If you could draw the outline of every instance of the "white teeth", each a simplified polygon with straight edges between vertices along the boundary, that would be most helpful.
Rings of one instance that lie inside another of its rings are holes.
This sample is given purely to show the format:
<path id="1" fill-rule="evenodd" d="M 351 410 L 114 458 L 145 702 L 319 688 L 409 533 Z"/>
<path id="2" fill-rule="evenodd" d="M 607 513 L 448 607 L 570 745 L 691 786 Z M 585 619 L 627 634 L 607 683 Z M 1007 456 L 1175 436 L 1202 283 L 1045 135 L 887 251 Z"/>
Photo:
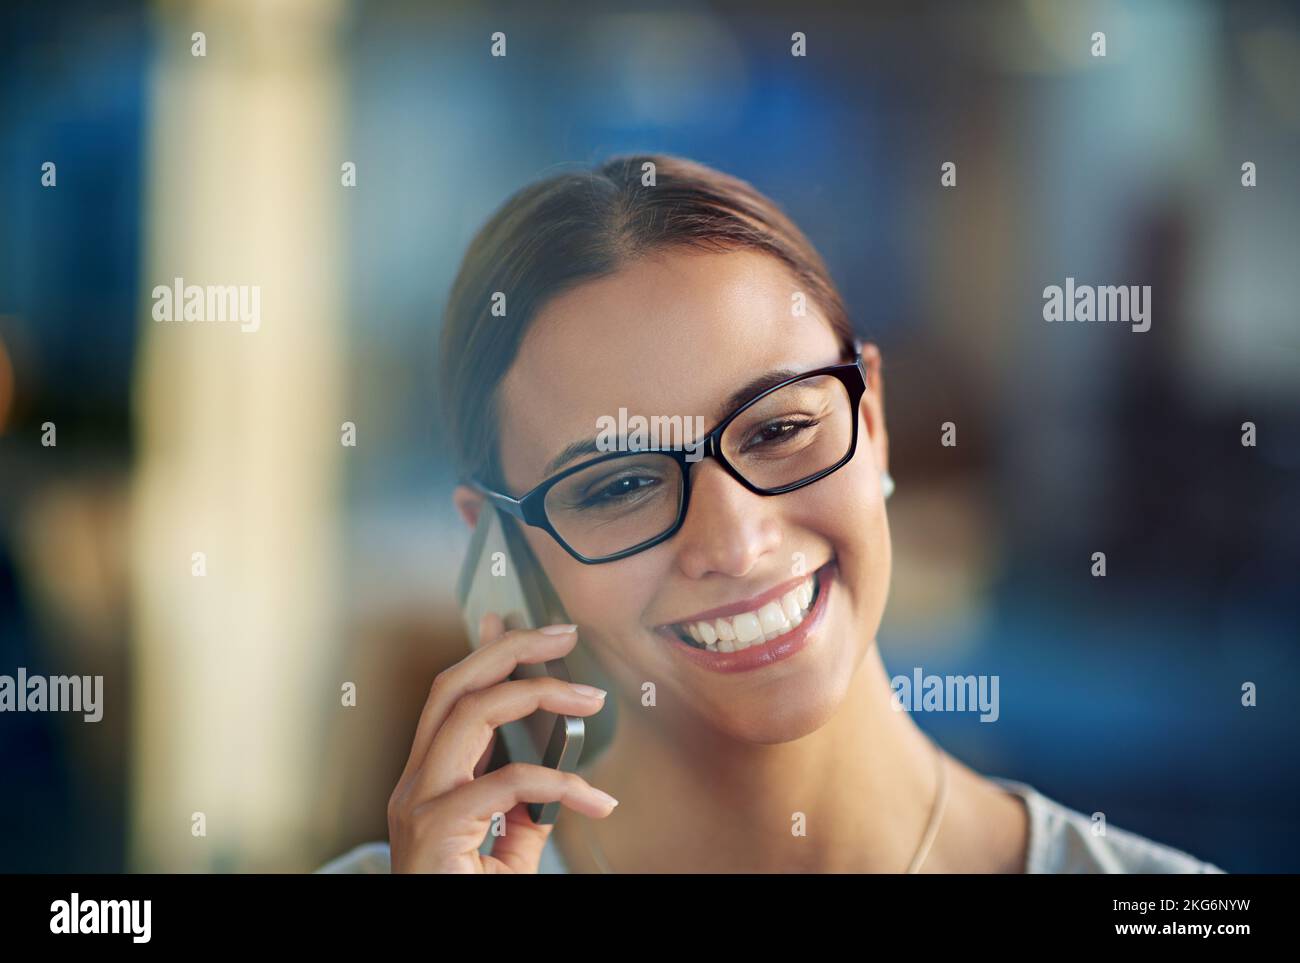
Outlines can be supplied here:
<path id="1" fill-rule="evenodd" d="M 760 609 L 758 615 L 759 621 L 765 635 L 772 637 L 789 629 L 789 623 L 780 605 L 776 602 L 769 602 Z"/>
<path id="2" fill-rule="evenodd" d="M 752 644 L 761 644 L 789 632 L 806 618 L 814 596 L 814 576 L 810 576 L 797 587 L 754 611 L 711 620 L 678 624 L 678 629 L 703 647 L 716 652 L 740 651 Z"/>
<path id="3" fill-rule="evenodd" d="M 747 646 L 751 642 L 761 637 L 763 633 L 757 615 L 752 612 L 738 614 L 732 617 L 733 626 L 736 636 L 736 640 L 742 648 Z"/>

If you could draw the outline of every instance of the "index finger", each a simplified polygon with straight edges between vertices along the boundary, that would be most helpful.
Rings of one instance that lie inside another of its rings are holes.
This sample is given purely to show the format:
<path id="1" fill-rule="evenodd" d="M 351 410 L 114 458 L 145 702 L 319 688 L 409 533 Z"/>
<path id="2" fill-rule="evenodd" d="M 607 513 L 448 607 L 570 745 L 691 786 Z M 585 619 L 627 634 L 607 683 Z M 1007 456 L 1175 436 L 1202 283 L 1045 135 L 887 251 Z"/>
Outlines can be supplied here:
<path id="1" fill-rule="evenodd" d="M 505 623 L 501 616 L 494 612 L 488 611 L 482 616 L 479 623 L 479 637 L 478 646 L 481 647 L 489 644 L 505 633 Z"/>
<path id="2" fill-rule="evenodd" d="M 504 622 L 494 613 L 488 613 L 480 622 L 482 628 L 494 632 L 490 642 L 483 644 L 457 663 L 440 674 L 431 687 L 418 724 L 411 751 L 401 777 L 403 781 L 422 763 L 435 735 L 459 699 L 469 693 L 505 681 L 519 664 L 532 664 L 562 657 L 576 645 L 576 628 L 572 626 L 549 626 L 539 629 L 504 631 Z M 555 632 L 558 627 L 568 631 Z"/>

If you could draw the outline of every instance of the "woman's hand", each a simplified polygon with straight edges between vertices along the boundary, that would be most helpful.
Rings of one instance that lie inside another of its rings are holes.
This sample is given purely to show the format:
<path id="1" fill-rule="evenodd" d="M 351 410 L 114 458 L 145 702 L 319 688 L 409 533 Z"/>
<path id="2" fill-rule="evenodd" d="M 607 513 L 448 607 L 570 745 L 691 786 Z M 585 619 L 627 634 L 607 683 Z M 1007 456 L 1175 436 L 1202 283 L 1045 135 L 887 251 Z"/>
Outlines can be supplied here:
<path id="1" fill-rule="evenodd" d="M 587 716 L 599 711 L 604 701 L 601 691 L 551 678 L 507 679 L 519 663 L 538 663 L 565 656 L 576 644 L 576 630 L 569 626 L 506 631 L 500 617 L 490 613 L 481 621 L 481 646 L 435 678 L 421 715 L 408 761 L 387 806 L 392 872 L 481 873 L 536 873 L 544 845 L 554 826 L 533 824 L 525 804 L 557 801 L 586 817 L 605 818 L 618 803 L 577 775 L 534 764 L 512 763 L 484 776 L 499 725 L 526 717 L 538 709 L 566 715 Z M 496 839 L 491 856 L 478 853 L 495 813 L 505 813 L 505 834 Z"/>

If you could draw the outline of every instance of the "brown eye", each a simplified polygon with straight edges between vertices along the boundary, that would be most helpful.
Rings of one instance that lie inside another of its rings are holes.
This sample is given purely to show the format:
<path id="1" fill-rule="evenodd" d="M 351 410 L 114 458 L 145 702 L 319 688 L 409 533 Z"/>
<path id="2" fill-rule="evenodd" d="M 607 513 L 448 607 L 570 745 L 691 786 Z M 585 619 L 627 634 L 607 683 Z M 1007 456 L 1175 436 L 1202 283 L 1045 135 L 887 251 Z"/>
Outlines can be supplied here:
<path id="1" fill-rule="evenodd" d="M 768 423 L 757 430 L 740 450 L 745 453 L 756 447 L 769 447 L 775 444 L 792 439 L 809 429 L 816 426 L 819 422 L 815 420 L 799 419 L 785 419 Z"/>
<path id="2" fill-rule="evenodd" d="M 627 476 L 616 480 L 600 489 L 581 502 L 580 507 L 611 503 L 635 494 L 643 489 L 657 484 L 659 480 L 643 476 Z"/>

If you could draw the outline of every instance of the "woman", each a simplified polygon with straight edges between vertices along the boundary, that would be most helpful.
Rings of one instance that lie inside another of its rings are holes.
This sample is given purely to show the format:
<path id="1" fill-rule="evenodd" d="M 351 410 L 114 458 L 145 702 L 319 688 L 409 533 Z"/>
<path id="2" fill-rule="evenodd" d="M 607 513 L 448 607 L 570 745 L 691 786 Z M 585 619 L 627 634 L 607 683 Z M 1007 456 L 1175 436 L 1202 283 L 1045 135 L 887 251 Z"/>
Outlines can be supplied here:
<path id="1" fill-rule="evenodd" d="M 616 159 L 591 172 L 563 174 L 532 185 L 509 200 L 473 240 L 452 292 L 445 321 L 441 378 L 447 422 L 464 477 L 453 498 L 465 522 L 531 492 L 544 512 L 519 528 L 575 626 L 506 632 L 495 615 L 484 620 L 485 645 L 437 677 L 420 718 L 409 759 L 389 804 L 390 842 L 364 845 L 323 868 L 328 871 L 467 872 L 1222 872 L 1179 851 L 1117 829 L 1095 835 L 1091 821 L 1017 782 L 981 776 L 940 750 L 895 703 L 876 639 L 889 587 L 892 552 L 885 505 L 890 482 L 880 352 L 856 341 L 845 307 L 820 257 L 791 221 L 749 185 L 694 162 L 654 155 Z M 618 716 L 608 747 L 573 775 L 521 764 L 487 772 L 494 727 L 539 709 L 591 718 Z M 690 459 L 662 453 L 602 451 L 592 440 L 623 408 L 625 416 L 681 420 L 680 452 L 697 443 Z M 589 659 L 610 683 L 607 695 L 553 679 L 506 681 L 515 664 L 563 657 Z M 569 811 L 553 826 L 532 824 L 523 803 L 558 801 Z M 684 428 L 701 423 L 714 430 L 704 448 Z M 506 813 L 505 835 L 489 836 L 493 813 Z"/>

